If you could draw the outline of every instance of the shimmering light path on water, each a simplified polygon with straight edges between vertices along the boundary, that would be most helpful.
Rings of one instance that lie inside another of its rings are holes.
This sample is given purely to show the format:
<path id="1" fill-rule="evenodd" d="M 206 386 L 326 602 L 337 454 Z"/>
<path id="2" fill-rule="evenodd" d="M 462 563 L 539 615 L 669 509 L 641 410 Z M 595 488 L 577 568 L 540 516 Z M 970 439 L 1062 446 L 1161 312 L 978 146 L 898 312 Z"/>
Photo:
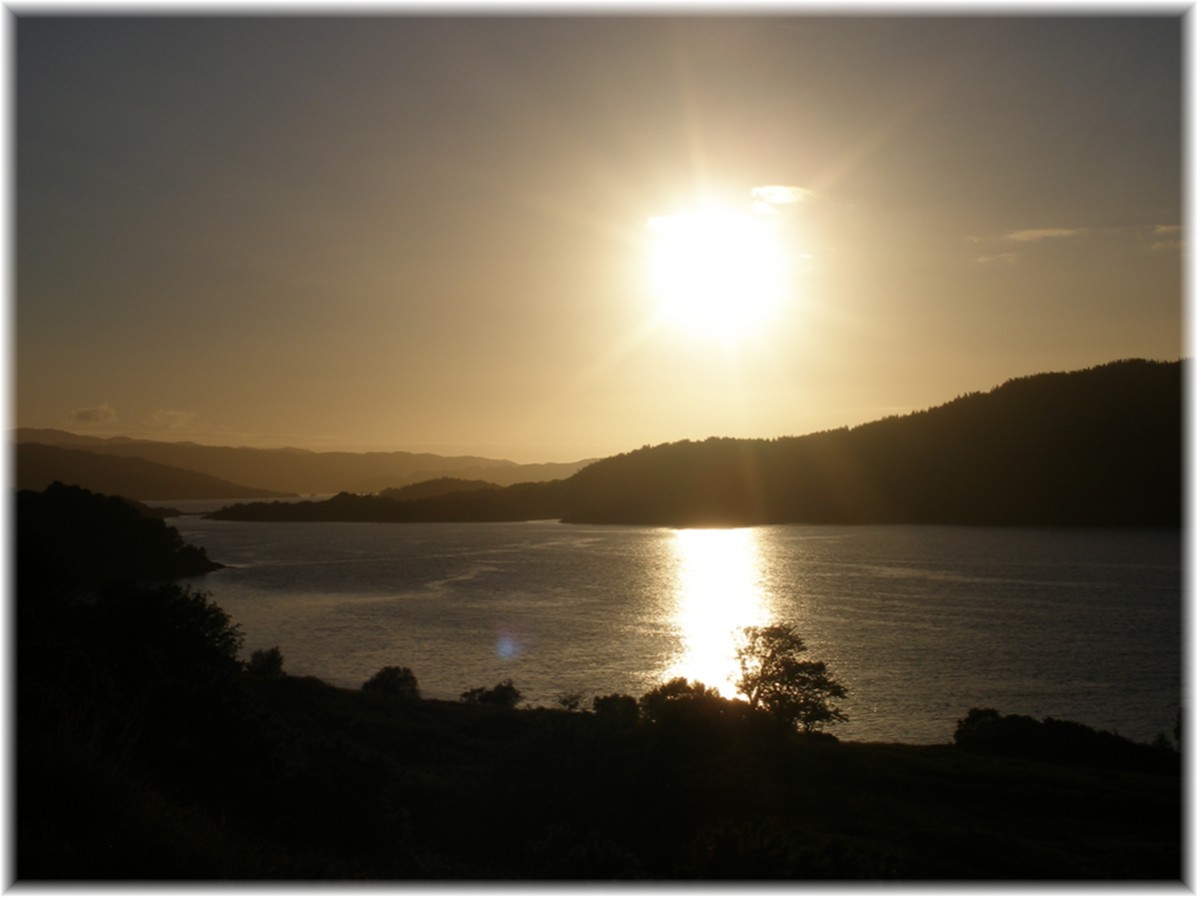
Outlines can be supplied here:
<path id="1" fill-rule="evenodd" d="M 1105 531 L 884 526 L 858 527 L 783 526 L 724 530 L 573 526 L 551 522 L 472 524 L 238 523 L 172 519 L 188 541 L 207 547 L 213 558 L 231 566 L 196 581 L 245 628 L 247 650 L 279 645 L 288 671 L 355 688 L 386 664 L 411 667 L 425 696 L 455 698 L 465 690 L 512 678 L 529 703 L 551 705 L 565 692 L 639 694 L 678 674 L 732 693 L 733 643 L 737 629 L 778 619 L 792 624 L 850 693 L 842 706 L 852 720 L 834 729 L 843 739 L 945 742 L 971 706 L 1079 721 L 1145 740 L 1172 729 L 1181 700 L 1181 537 L 1178 531 Z"/>
<path id="2" fill-rule="evenodd" d="M 675 611 L 673 619 L 681 646 L 679 654 L 664 671 L 664 680 L 681 676 L 717 688 L 725 696 L 736 696 L 736 637 L 747 626 L 767 624 L 775 614 L 764 583 L 765 572 L 760 550 L 758 528 L 735 529 L 682 529 L 673 533 L 670 543 L 675 575 Z"/>

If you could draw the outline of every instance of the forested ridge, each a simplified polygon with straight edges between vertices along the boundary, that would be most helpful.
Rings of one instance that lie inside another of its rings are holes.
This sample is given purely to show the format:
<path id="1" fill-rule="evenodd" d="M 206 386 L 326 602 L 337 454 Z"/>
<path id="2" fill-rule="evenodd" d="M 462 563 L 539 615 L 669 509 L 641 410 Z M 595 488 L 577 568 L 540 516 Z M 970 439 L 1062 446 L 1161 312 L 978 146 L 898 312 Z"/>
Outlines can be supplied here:
<path id="1" fill-rule="evenodd" d="M 1042 374 L 1011 380 L 989 392 L 968 394 L 929 410 L 804 436 L 769 439 L 712 438 L 646 447 L 595 462 L 565 480 L 453 493 L 407 501 L 343 494 L 324 504 L 240 504 L 217 513 L 217 518 L 411 521 L 557 519 L 582 523 L 704 525 L 791 523 L 915 523 L 1048 526 L 1178 526 L 1181 521 L 1184 363 L 1125 360 L 1075 372 Z"/>

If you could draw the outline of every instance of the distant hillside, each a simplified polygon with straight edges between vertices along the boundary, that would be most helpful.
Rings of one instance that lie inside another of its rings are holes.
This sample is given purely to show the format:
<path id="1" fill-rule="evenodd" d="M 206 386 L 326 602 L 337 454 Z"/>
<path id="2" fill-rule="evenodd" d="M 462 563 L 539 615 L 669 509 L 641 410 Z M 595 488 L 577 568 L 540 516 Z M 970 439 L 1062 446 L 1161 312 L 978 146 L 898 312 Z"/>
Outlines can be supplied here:
<path id="1" fill-rule="evenodd" d="M 494 486 L 509 486 L 520 483 L 553 481 L 567 478 L 596 460 L 592 459 L 565 463 L 542 463 L 520 464 L 502 460 L 482 460 L 477 463 L 467 463 L 472 457 L 451 458 L 445 457 L 433 457 L 442 463 L 391 474 L 373 475 L 349 487 L 349 490 L 361 493 L 374 493 L 433 481 L 442 478 L 489 483 Z"/>
<path id="2" fill-rule="evenodd" d="M 495 489 L 500 486 L 495 483 L 479 480 L 444 477 L 413 484 L 398 488 L 388 488 L 377 493 L 385 499 L 395 501 L 406 501 L 434 497 L 456 492 Z"/>
<path id="3" fill-rule="evenodd" d="M 244 486 L 207 475 L 134 457 L 129 458 L 34 443 L 21 443 L 15 449 L 16 488 L 23 490 L 41 491 L 56 481 L 69 485 L 76 485 L 98 493 L 126 497 L 142 501 L 223 499 L 249 497 L 281 497 L 283 493 Z"/>
<path id="4" fill-rule="evenodd" d="M 453 493 L 404 502 L 343 496 L 335 508 L 309 504 L 302 517 L 391 521 L 504 520 L 555 518 L 576 522 L 627 524 L 714 525 L 769 523 L 920 523 L 1051 526 L 1179 526 L 1182 520 L 1183 364 L 1127 360 L 1072 373 L 1053 373 L 1014 379 L 987 393 L 973 393 L 926 411 L 806 436 L 759 440 L 714 438 L 648 447 L 593 463 L 564 481 Z M 279 504 L 246 504 L 221 511 L 215 518 L 284 519 L 301 516 Z"/>
<path id="5" fill-rule="evenodd" d="M 21 442 L 37 443 L 54 446 L 85 448 L 95 447 L 109 444 L 129 443 L 132 439 L 125 437 L 102 438 L 88 435 L 79 435 L 57 429 L 43 428 L 22 428 L 15 430 L 16 439 Z"/>
<path id="6" fill-rule="evenodd" d="M 235 483 L 286 494 L 329 494 L 342 491 L 373 492 L 443 477 L 483 480 L 501 485 L 566 478 L 581 469 L 588 461 L 561 463 L 519 464 L 511 461 L 472 456 L 449 457 L 426 453 L 392 452 L 316 452 L 291 448 L 271 449 L 209 446 L 188 442 L 163 442 L 116 438 L 102 439 L 85 437 L 51 429 L 15 429 L 15 440 L 84 449 L 93 453 L 119 457 L 135 457 L 204 474 Z M 262 492 L 248 494 L 227 496 L 263 496 Z"/>

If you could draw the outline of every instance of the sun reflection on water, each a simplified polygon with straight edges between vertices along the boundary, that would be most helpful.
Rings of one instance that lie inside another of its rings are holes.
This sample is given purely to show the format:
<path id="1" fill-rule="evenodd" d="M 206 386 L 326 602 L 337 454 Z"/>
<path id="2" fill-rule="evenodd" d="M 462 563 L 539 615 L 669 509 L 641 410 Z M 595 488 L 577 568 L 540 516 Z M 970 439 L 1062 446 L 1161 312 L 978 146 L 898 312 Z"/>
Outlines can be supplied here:
<path id="1" fill-rule="evenodd" d="M 745 626 L 767 624 L 772 603 L 764 584 L 762 557 L 756 528 L 732 529 L 682 529 L 674 532 L 671 548 L 675 565 L 675 608 L 672 618 L 681 642 L 680 653 L 664 671 L 663 680 L 679 677 L 700 681 L 731 698 L 737 693 L 734 683 L 737 671 L 735 644 L 738 632 Z"/>

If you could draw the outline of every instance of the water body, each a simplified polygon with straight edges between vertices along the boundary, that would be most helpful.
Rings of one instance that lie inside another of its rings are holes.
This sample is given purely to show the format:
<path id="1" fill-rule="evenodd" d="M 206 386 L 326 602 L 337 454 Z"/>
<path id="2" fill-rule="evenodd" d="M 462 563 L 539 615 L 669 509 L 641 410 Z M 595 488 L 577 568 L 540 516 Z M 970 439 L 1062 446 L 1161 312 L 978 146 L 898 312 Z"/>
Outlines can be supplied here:
<path id="1" fill-rule="evenodd" d="M 735 630 L 780 619 L 792 623 L 850 693 L 842 707 L 851 720 L 830 729 L 845 740 L 950 742 L 956 721 L 974 706 L 1075 720 L 1144 741 L 1172 731 L 1181 701 L 1182 544 L 1179 530 L 994 529 L 926 526 L 775 526 L 728 530 L 564 525 L 556 522 L 485 524 L 271 523 L 220 522 L 186 517 L 169 520 L 190 541 L 231 567 L 194 580 L 244 628 L 246 651 L 279 645 L 289 674 L 313 675 L 339 686 L 357 687 L 384 665 L 409 666 L 425 696 L 453 699 L 465 690 L 511 678 L 532 705 L 552 705 L 565 692 L 639 694 L 678 674 L 733 692 Z"/>

